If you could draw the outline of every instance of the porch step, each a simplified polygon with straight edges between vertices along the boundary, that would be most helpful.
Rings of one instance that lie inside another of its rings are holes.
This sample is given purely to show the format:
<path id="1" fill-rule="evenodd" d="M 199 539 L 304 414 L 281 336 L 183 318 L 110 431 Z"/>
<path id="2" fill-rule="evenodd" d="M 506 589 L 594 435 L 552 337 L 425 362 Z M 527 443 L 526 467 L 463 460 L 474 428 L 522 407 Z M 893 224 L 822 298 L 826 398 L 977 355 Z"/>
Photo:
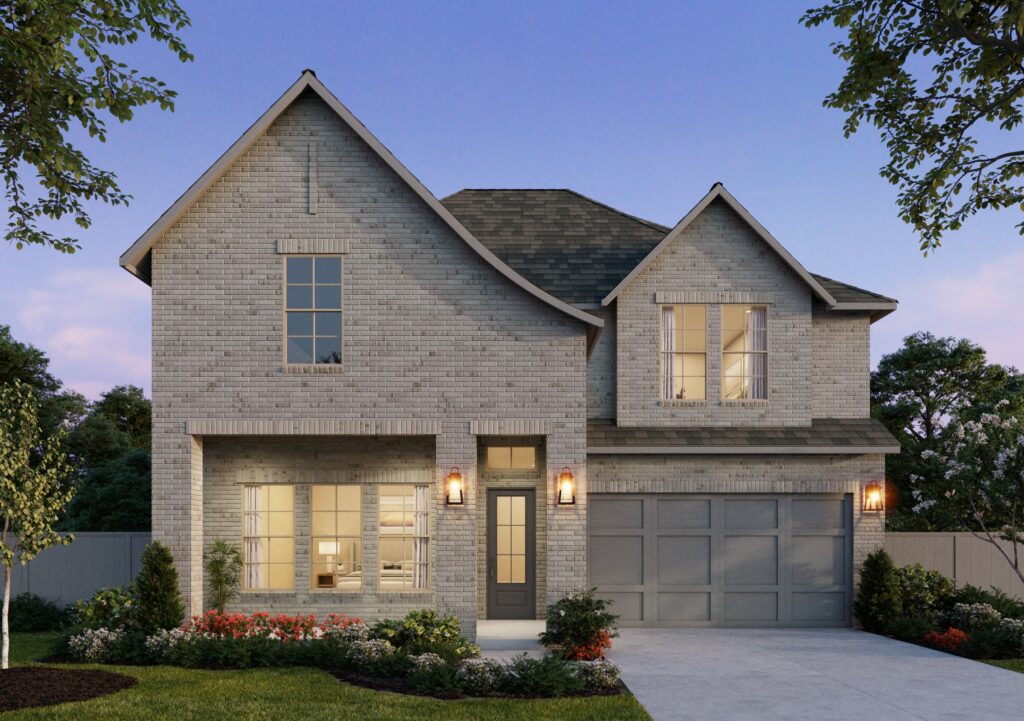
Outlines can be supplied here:
<path id="1" fill-rule="evenodd" d="M 534 620 L 477 620 L 477 643 L 483 651 L 492 652 L 496 651 L 505 652 L 543 652 L 543 648 L 539 643 L 537 636 L 544 630 L 545 625 L 544 621 Z M 493 656 L 489 652 L 484 655 Z"/>

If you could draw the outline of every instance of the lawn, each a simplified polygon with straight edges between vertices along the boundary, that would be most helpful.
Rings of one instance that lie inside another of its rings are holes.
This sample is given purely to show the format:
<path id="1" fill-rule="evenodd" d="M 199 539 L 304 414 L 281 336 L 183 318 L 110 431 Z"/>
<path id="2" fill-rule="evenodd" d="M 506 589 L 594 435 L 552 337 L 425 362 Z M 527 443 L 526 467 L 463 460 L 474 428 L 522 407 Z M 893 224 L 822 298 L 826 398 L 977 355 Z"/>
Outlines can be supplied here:
<path id="1" fill-rule="evenodd" d="M 537 700 L 480 699 L 444 701 L 373 691 L 340 683 L 322 671 L 304 668 L 236 671 L 199 671 L 168 667 L 132 667 L 106 666 L 98 667 L 136 677 L 140 681 L 136 687 L 96 700 L 4 713 L 2 721 L 123 721 L 174 720 L 228 721 L 251 719 L 261 721 L 346 721 L 412 721 L 451 720 L 594 721 L 612 719 L 627 721 L 651 721 L 649 716 L 632 696 Z M 12 639 L 12 661 L 24 664 L 47 652 L 53 634 L 13 634 Z"/>
<path id="2" fill-rule="evenodd" d="M 1021 673 L 1024 673 L 1024 659 L 1010 659 L 1006 660 L 986 660 L 985 663 Z"/>

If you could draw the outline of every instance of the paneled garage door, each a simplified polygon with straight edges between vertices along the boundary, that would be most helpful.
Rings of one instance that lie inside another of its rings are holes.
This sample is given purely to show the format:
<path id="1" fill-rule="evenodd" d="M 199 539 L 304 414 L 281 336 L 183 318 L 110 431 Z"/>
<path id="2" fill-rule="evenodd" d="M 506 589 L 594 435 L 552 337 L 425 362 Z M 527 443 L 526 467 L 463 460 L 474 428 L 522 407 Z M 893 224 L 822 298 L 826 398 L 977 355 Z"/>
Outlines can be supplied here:
<path id="1" fill-rule="evenodd" d="M 623 625 L 666 626 L 837 626 L 850 624 L 852 573 L 852 515 L 850 498 L 839 495 L 638 495 L 594 494 L 589 497 L 588 571 L 590 585 L 598 588 L 601 596 L 611 599 Z"/>

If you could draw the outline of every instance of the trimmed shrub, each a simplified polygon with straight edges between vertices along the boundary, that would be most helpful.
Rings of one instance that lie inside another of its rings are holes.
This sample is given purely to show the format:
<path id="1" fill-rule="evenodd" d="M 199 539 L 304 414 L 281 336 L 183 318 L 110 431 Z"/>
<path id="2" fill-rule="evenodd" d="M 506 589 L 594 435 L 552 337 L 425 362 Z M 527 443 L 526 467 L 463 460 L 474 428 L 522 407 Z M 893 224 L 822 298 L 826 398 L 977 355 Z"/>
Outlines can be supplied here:
<path id="1" fill-rule="evenodd" d="M 575 670 L 575 664 L 554 656 L 549 656 L 542 659 L 533 659 L 523 654 L 507 664 L 498 681 L 498 690 L 515 696 L 540 696 L 549 697 L 580 693 L 585 689 L 585 682 Z"/>
<path id="2" fill-rule="evenodd" d="M 619 617 L 608 612 L 609 602 L 595 597 L 596 588 L 570 594 L 549 607 L 546 620 L 546 630 L 539 635 L 541 643 L 549 647 L 559 647 L 559 655 L 565 659 L 588 660 L 603 658 L 604 650 L 611 647 L 611 639 L 618 635 L 614 625 Z"/>
<path id="3" fill-rule="evenodd" d="M 900 597 L 900 613 L 907 617 L 924 617 L 934 622 L 938 619 L 940 609 L 947 606 L 954 593 L 954 584 L 952 580 L 935 571 L 925 569 L 920 563 L 895 569 L 895 573 Z"/>
<path id="4" fill-rule="evenodd" d="M 957 653 L 960 648 L 969 638 L 968 634 L 959 629 L 952 627 L 943 632 L 932 631 L 924 635 L 923 640 L 924 644 L 936 649 L 949 653 Z"/>
<path id="5" fill-rule="evenodd" d="M 216 540 L 204 554 L 204 563 L 210 587 L 210 604 L 216 610 L 223 612 L 226 605 L 236 598 L 241 586 L 243 567 L 243 555 L 238 547 L 224 540 Z"/>
<path id="6" fill-rule="evenodd" d="M 858 620 L 866 630 L 884 634 L 893 618 L 902 616 L 902 607 L 899 581 L 891 557 L 882 549 L 878 549 L 867 556 L 860 571 L 860 583 L 854 603 L 854 612 Z"/>
<path id="7" fill-rule="evenodd" d="M 78 600 L 70 609 L 70 620 L 73 625 L 84 628 L 97 629 L 101 628 L 112 629 L 119 629 L 128 625 L 134 620 L 138 605 L 133 587 L 126 588 L 118 587 L 99 589 L 90 600 Z"/>
<path id="8" fill-rule="evenodd" d="M 373 625 L 369 631 L 369 638 L 388 641 L 395 649 L 409 655 L 418 655 L 426 653 L 434 653 L 449 661 L 456 661 L 478 655 L 480 649 L 463 637 L 456 616 L 440 616 L 435 610 L 425 609 L 410 612 L 400 620 L 383 620 Z"/>
<path id="9" fill-rule="evenodd" d="M 119 630 L 109 630 L 105 628 L 92 629 L 87 627 L 79 633 L 69 636 L 67 640 L 67 650 L 73 658 L 82 661 L 99 663 L 111 660 L 111 652 L 122 637 L 124 632 Z"/>
<path id="10" fill-rule="evenodd" d="M 955 590 L 947 600 L 944 606 L 943 611 L 950 611 L 955 604 L 986 604 L 992 607 L 1006 618 L 1024 619 L 1024 602 L 1017 599 L 996 588 L 985 590 L 968 584 Z"/>
<path id="11" fill-rule="evenodd" d="M 147 545 L 142 558 L 142 566 L 134 584 L 138 600 L 138 612 L 136 617 L 139 627 L 148 634 L 160 629 L 169 629 L 177 627 L 182 623 L 185 615 L 185 606 L 179 588 L 179 578 L 173 562 L 173 557 L 169 549 L 157 540 Z"/>
<path id="12" fill-rule="evenodd" d="M 928 633 L 936 631 L 936 625 L 926 618 L 920 617 L 906 617 L 900 616 L 889 619 L 886 623 L 884 633 L 899 640 L 911 643 L 920 643 Z"/>
<path id="13" fill-rule="evenodd" d="M 68 609 L 61 609 L 55 604 L 31 593 L 23 593 L 11 599 L 9 610 L 9 620 L 11 632 L 39 632 L 59 630 L 68 620 L 69 613 Z"/>

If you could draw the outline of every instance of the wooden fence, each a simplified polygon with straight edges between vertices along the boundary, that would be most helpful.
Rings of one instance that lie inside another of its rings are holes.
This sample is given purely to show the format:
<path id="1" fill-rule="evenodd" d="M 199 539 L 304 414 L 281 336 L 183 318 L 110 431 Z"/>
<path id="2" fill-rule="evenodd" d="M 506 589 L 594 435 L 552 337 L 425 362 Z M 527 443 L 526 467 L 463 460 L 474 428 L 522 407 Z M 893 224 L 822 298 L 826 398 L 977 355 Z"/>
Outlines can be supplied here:
<path id="1" fill-rule="evenodd" d="M 987 542 L 969 533 L 941 532 L 922 533 L 885 533 L 885 548 L 897 565 L 920 564 L 956 580 L 959 585 L 969 584 L 986 589 L 993 587 L 1024 600 L 1024 585 L 999 551 Z M 1012 545 L 1007 542 L 1001 542 L 1002 547 L 1012 556 Z M 1024 545 L 1017 546 L 1024 566 Z"/>

